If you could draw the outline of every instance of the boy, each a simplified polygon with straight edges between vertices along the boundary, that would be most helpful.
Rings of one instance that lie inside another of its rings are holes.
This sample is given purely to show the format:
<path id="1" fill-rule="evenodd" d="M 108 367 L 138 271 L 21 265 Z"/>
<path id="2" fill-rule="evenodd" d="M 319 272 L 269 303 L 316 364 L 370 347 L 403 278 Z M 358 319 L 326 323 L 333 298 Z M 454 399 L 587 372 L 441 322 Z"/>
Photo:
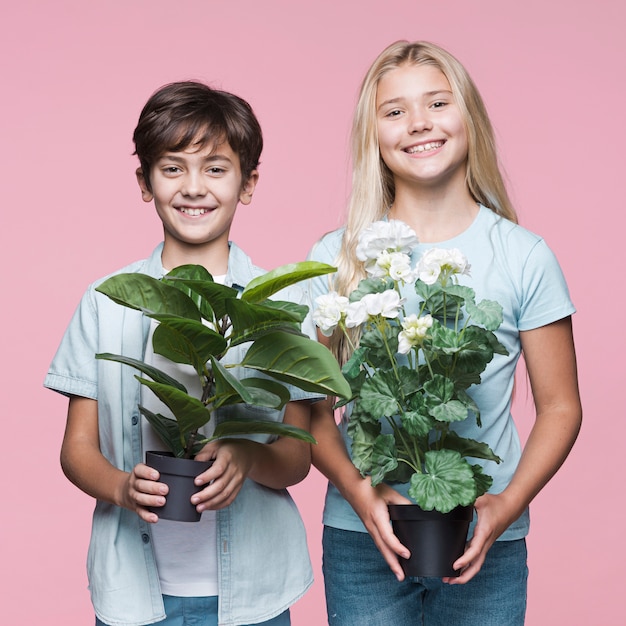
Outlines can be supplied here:
<path id="1" fill-rule="evenodd" d="M 138 403 L 155 402 L 141 391 L 132 369 L 93 358 L 97 352 L 112 352 L 150 361 L 162 369 L 149 340 L 155 326 L 139 312 L 126 309 L 93 290 L 100 280 L 87 290 L 68 328 L 45 381 L 45 386 L 69 396 L 67 424 L 61 452 L 62 469 L 70 480 L 96 500 L 88 562 L 88 572 L 97 625 L 187 624 L 288 626 L 290 605 L 303 595 L 313 581 L 302 521 L 285 488 L 305 478 L 310 466 L 309 444 L 286 438 L 261 443 L 245 439 L 209 443 L 195 458 L 202 460 L 214 459 L 213 466 L 195 480 L 205 488 L 191 500 L 203 513 L 201 522 L 189 524 L 160 520 L 148 507 L 163 506 L 168 487 L 158 481 L 159 473 L 141 462 L 146 449 L 154 449 L 158 439 L 137 408 Z M 133 138 L 140 165 L 136 175 L 144 202 L 153 202 L 163 224 L 164 240 L 147 260 L 132 264 L 120 272 L 141 272 L 157 277 L 182 264 L 201 264 L 217 279 L 240 289 L 261 271 L 227 238 L 237 205 L 250 203 L 259 176 L 258 165 L 263 143 L 260 126 L 250 106 L 240 98 L 196 82 L 182 82 L 164 86 L 151 97 L 143 109 Z M 309 395 L 294 388 L 282 421 L 304 428 L 309 428 Z M 289 292 L 289 299 L 305 302 L 304 293 L 296 287 Z M 281 419 L 279 411 L 270 412 L 264 418 Z"/>

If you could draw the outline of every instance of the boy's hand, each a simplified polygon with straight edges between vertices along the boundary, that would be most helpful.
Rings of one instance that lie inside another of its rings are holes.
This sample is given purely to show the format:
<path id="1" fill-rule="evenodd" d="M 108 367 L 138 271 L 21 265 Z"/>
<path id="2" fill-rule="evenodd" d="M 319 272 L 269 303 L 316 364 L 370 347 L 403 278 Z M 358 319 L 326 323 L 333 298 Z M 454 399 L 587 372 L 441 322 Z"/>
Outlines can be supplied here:
<path id="1" fill-rule="evenodd" d="M 168 486 L 163 483 L 157 482 L 160 476 L 158 471 L 140 462 L 129 474 L 122 493 L 122 505 L 127 508 L 135 512 L 145 521 L 151 523 L 156 523 L 158 520 L 158 515 L 147 509 L 147 507 L 159 507 L 165 505 L 165 497 L 168 492 Z"/>
<path id="2" fill-rule="evenodd" d="M 242 439 L 243 440 L 222 440 L 209 443 L 195 456 L 196 460 L 206 461 L 213 460 L 213 465 L 194 480 L 197 486 L 206 485 L 204 489 L 192 497 L 191 501 L 199 512 L 206 510 L 215 510 L 227 507 L 234 501 L 239 492 L 253 465 L 253 456 L 255 447 L 262 445 L 251 441 Z"/>

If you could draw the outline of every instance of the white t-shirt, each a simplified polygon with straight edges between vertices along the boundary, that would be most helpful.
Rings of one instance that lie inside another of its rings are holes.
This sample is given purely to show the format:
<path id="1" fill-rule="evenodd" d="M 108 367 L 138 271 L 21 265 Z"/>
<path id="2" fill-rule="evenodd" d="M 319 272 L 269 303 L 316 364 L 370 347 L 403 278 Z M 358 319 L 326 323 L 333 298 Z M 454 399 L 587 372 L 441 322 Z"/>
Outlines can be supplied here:
<path id="1" fill-rule="evenodd" d="M 218 571 L 216 549 L 217 538 L 216 531 L 216 511 L 204 511 L 199 522 L 187 523 L 161 519 L 152 527 L 153 545 L 162 594 L 183 597 L 214 596 L 218 595 Z M 199 398 L 201 394 L 200 380 L 192 366 L 175 363 L 153 352 L 152 337 L 157 324 L 156 320 L 152 320 L 145 355 L 145 362 L 167 373 L 183 384 L 191 395 Z M 142 443 L 144 458 L 146 450 L 167 450 L 148 421 L 142 416 Z M 150 411 L 169 417 L 173 417 L 166 405 L 161 402 L 149 388 L 142 386 L 141 393 L 141 403 Z M 210 424 L 201 431 L 206 436 L 210 435 Z M 214 277 L 215 282 L 223 282 L 225 277 Z"/>

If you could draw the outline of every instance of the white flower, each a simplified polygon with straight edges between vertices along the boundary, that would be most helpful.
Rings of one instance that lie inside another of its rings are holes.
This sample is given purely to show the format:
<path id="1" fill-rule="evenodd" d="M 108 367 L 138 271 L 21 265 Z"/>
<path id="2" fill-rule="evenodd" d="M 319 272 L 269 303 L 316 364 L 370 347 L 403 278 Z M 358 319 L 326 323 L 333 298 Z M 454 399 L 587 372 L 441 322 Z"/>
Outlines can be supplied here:
<path id="1" fill-rule="evenodd" d="M 386 221 L 382 220 L 373 223 L 361 232 L 356 250 L 356 256 L 360 261 L 376 260 L 381 252 L 386 251 L 409 253 L 418 242 L 415 232 L 406 224 L 399 220 L 392 220 Z"/>
<path id="2" fill-rule="evenodd" d="M 317 306 L 312 315 L 314 321 L 324 336 L 330 336 L 345 313 L 349 301 L 347 297 L 341 296 L 334 292 L 321 295 L 314 300 Z"/>
<path id="3" fill-rule="evenodd" d="M 469 275 L 470 266 L 465 256 L 457 249 L 450 249 L 432 248 L 424 253 L 419 262 L 416 269 L 417 277 L 425 283 L 430 285 L 434 284 L 442 273 L 444 273 L 449 276 L 460 274 Z"/>
<path id="4" fill-rule="evenodd" d="M 415 314 L 411 314 L 405 318 L 402 322 L 403 331 L 398 334 L 398 352 L 402 354 L 407 354 L 411 348 L 421 343 L 428 331 L 432 327 L 433 321 L 433 317 L 429 314 L 419 317 Z"/>
<path id="5" fill-rule="evenodd" d="M 389 276 L 395 281 L 400 281 L 406 283 L 413 283 L 415 279 L 415 275 L 411 268 L 411 257 L 407 254 L 398 252 L 392 254 L 391 262 L 389 266 Z"/>
<path id="6" fill-rule="evenodd" d="M 360 301 L 354 302 L 349 304 L 346 310 L 346 326 L 350 328 L 359 326 L 364 323 L 370 318 L 380 316 L 391 319 L 399 316 L 404 301 L 394 289 L 390 289 L 380 293 L 366 294 Z"/>
<path id="7" fill-rule="evenodd" d="M 367 321 L 368 315 L 365 302 L 361 300 L 349 304 L 346 310 L 346 316 L 345 323 L 347 328 L 354 328 L 360 326 Z"/>
<path id="8" fill-rule="evenodd" d="M 378 256 L 375 260 L 368 260 L 365 266 L 366 272 L 371 276 L 377 278 L 385 278 L 390 277 L 395 281 L 401 281 L 405 283 L 412 283 L 415 279 L 414 273 L 411 269 L 411 258 L 407 253 L 384 250 Z"/>

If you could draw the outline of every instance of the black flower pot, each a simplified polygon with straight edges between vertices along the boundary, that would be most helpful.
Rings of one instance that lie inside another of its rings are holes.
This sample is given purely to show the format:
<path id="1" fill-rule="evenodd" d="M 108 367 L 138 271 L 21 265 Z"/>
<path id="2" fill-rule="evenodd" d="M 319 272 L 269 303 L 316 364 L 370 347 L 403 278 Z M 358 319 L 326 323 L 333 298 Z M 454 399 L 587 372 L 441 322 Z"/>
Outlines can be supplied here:
<path id="1" fill-rule="evenodd" d="M 213 461 L 203 462 L 194 460 L 175 457 L 172 453 L 148 451 L 146 455 L 146 464 L 159 472 L 160 476 L 159 482 L 167 484 L 169 488 L 165 505 L 161 507 L 154 507 L 150 509 L 161 519 L 186 522 L 196 522 L 200 520 L 202 514 L 197 512 L 195 506 L 191 504 L 190 500 L 193 494 L 201 490 L 203 486 L 199 487 L 194 484 L 194 478 L 212 466 Z"/>
<path id="2" fill-rule="evenodd" d="M 410 559 L 400 559 L 405 576 L 420 577 L 449 577 L 458 576 L 460 572 L 453 570 L 452 565 L 464 552 L 469 527 L 473 514 L 473 506 L 458 507 L 445 514 L 435 511 L 425 511 L 415 504 L 390 504 L 388 507 L 395 536 L 411 551 Z"/>

